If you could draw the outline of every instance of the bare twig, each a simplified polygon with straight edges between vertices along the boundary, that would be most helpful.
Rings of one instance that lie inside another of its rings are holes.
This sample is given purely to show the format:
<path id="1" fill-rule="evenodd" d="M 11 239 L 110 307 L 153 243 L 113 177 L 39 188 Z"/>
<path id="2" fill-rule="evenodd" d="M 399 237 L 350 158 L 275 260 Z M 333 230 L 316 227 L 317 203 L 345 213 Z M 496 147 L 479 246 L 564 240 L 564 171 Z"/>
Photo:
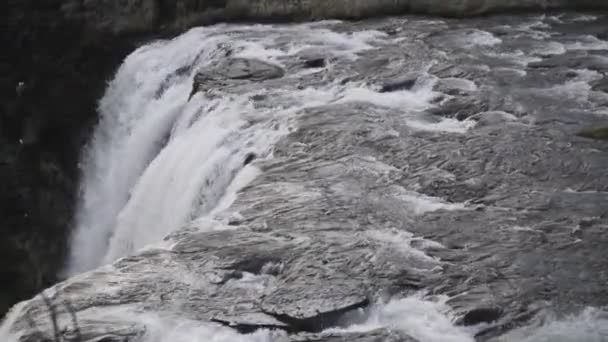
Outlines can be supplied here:
<path id="1" fill-rule="evenodd" d="M 45 292 L 41 292 L 40 296 L 41 296 L 50 313 L 53 330 L 53 334 L 54 336 L 55 342 L 62 342 L 61 334 L 59 329 L 58 320 L 56 309 L 49 297 L 48 297 L 43 293 Z"/>
<path id="2" fill-rule="evenodd" d="M 71 304 L 67 301 L 64 301 L 63 303 L 69 313 L 71 317 L 73 327 L 75 336 L 76 336 L 76 341 L 79 342 L 83 341 L 80 329 L 78 323 L 76 314 L 74 309 Z"/>

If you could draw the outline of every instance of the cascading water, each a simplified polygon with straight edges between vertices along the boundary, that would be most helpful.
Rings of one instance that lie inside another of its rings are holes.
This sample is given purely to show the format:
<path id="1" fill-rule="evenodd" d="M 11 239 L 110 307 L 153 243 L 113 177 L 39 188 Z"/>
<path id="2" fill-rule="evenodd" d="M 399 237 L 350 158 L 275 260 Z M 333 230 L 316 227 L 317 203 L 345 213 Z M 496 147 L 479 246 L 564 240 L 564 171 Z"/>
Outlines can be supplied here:
<path id="1" fill-rule="evenodd" d="M 288 131 L 290 119 L 301 109 L 324 104 L 363 100 L 381 105 L 399 108 L 424 108 L 433 95 L 427 86 L 416 93 L 379 94 L 360 84 L 345 86 L 333 81 L 316 88 L 257 89 L 253 87 L 241 93 L 224 93 L 216 89 L 220 96 L 210 96 L 200 93 L 189 98 L 194 76 L 200 68 L 220 63 L 226 56 L 258 59 L 282 66 L 282 60 L 312 47 L 340 58 L 356 59 L 357 52 L 372 48 L 371 41 L 382 42 L 386 35 L 376 31 L 339 34 L 313 24 L 296 27 L 273 28 L 266 26 L 242 27 L 221 26 L 195 29 L 172 40 L 152 43 L 137 50 L 125 60 L 100 103 L 101 121 L 85 154 L 81 201 L 78 208 L 75 232 L 67 274 L 76 274 L 109 262 L 158 241 L 177 228 L 210 212 L 224 195 L 233 178 L 243 167 L 245 157 L 252 153 L 261 158 L 269 156 L 274 142 Z M 269 105 L 256 105 L 252 99 L 256 95 L 271 98 Z M 293 86 L 300 78 L 308 76 L 309 72 L 286 76 Z"/>
<path id="2" fill-rule="evenodd" d="M 172 128 L 179 118 L 190 113 L 187 100 L 191 79 L 190 69 L 199 61 L 212 59 L 221 51 L 218 45 L 221 38 L 203 34 L 192 34 L 167 42 L 154 43 L 138 50 L 129 56 L 118 72 L 100 103 L 100 123 L 88 148 L 85 152 L 81 201 L 77 213 L 77 226 L 72 243 L 72 251 L 67 273 L 74 274 L 98 266 L 107 252 L 110 241 L 121 221 L 118 216 L 136 191 L 139 179 L 166 144 L 168 139 L 174 139 Z M 149 208 L 137 214 L 144 216 L 148 213 L 160 214 L 159 208 Z M 123 215 L 121 220 L 129 220 Z"/>

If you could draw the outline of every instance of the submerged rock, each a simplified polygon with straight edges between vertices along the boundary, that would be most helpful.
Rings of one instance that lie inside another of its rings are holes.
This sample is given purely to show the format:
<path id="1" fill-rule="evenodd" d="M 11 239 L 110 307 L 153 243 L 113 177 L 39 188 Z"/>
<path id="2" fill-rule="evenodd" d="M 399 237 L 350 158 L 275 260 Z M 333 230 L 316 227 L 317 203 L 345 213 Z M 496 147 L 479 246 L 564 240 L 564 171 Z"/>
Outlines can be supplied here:
<path id="1" fill-rule="evenodd" d="M 222 63 L 206 67 L 198 71 L 194 79 L 190 98 L 199 91 L 206 92 L 212 90 L 219 90 L 232 83 L 232 85 L 244 82 L 259 82 L 283 77 L 286 73 L 282 68 L 276 65 L 256 59 L 234 58 L 230 58 Z"/>
<path id="2" fill-rule="evenodd" d="M 416 72 L 412 72 L 405 75 L 401 77 L 387 82 L 382 85 L 379 92 L 383 93 L 404 90 L 409 90 L 413 88 L 422 75 Z"/>
<path id="3" fill-rule="evenodd" d="M 481 127 L 499 125 L 506 123 L 511 122 L 517 121 L 517 117 L 509 113 L 504 112 L 500 111 L 490 111 L 488 112 L 483 112 L 474 115 L 468 118 L 477 122 L 476 123 L 475 127 Z"/>
<path id="4" fill-rule="evenodd" d="M 499 308 L 492 307 L 490 308 L 478 308 L 470 311 L 466 313 L 462 319 L 462 324 L 466 326 L 471 326 L 480 324 L 485 323 L 491 323 L 497 321 L 500 317 L 503 311 Z"/>
<path id="5" fill-rule="evenodd" d="M 387 329 L 380 329 L 368 332 L 356 332 L 339 334 L 339 333 L 330 334 L 308 335 L 304 334 L 293 337 L 284 341 L 280 340 L 276 342 L 286 342 L 290 341 L 297 342 L 418 342 L 418 341 L 403 333 Z"/>
<path id="6" fill-rule="evenodd" d="M 608 140 L 608 127 L 599 127 L 601 128 L 596 128 L 584 130 L 578 133 L 579 136 L 600 140 Z"/>
<path id="7" fill-rule="evenodd" d="M 591 83 L 592 87 L 593 90 L 608 93 L 608 77 L 603 77 L 602 79 L 595 81 Z"/>

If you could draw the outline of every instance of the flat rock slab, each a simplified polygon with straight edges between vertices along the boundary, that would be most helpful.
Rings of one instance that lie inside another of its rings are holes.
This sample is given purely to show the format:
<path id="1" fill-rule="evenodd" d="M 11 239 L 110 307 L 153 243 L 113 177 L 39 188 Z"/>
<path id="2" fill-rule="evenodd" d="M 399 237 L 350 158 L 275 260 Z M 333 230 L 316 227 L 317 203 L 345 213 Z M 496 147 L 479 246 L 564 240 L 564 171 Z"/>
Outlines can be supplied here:
<path id="1" fill-rule="evenodd" d="M 293 336 L 283 342 L 291 341 L 296 342 L 417 342 L 419 341 L 403 333 L 386 329 L 372 330 L 374 331 L 364 332 L 327 333 L 325 334 L 312 335 L 302 334 L 304 335 Z M 284 341 L 276 341 L 280 342 Z"/>
<path id="2" fill-rule="evenodd" d="M 200 69 L 194 79 L 191 96 L 195 93 L 201 91 L 205 92 L 209 90 L 224 88 L 231 84 L 239 84 L 245 82 L 259 82 L 283 77 L 286 73 L 282 68 L 276 65 L 256 59 L 236 58 L 229 58 L 218 65 L 211 65 Z"/>

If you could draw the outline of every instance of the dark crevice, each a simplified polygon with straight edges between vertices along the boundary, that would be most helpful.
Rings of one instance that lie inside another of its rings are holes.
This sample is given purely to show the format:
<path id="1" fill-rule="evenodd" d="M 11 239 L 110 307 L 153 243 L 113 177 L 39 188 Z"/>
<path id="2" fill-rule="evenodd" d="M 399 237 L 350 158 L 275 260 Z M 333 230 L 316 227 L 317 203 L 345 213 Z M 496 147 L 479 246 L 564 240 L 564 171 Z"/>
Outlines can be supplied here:
<path id="1" fill-rule="evenodd" d="M 238 333 L 243 334 L 249 334 L 253 333 L 258 330 L 264 329 L 271 330 L 281 330 L 285 331 L 289 333 L 298 333 L 298 331 L 292 331 L 289 327 L 276 325 L 252 324 L 238 323 L 230 322 L 225 320 L 219 319 L 213 318 L 215 319 L 211 319 L 212 322 L 220 324 L 233 329 L 237 331 Z"/>
<path id="2" fill-rule="evenodd" d="M 262 310 L 266 314 L 275 318 L 289 327 L 287 330 L 290 332 L 300 332 L 317 333 L 332 327 L 340 326 L 343 316 L 349 312 L 352 311 L 368 307 L 370 303 L 366 298 L 366 300 L 332 311 L 320 313 L 313 317 L 299 318 L 293 317 L 287 314 L 279 314 Z"/>
<path id="3" fill-rule="evenodd" d="M 471 326 L 483 323 L 491 323 L 497 321 L 502 315 L 502 309 L 495 307 L 491 307 L 487 308 L 480 308 L 474 309 L 466 313 L 462 319 L 459 323 L 465 326 Z"/>
<path id="4" fill-rule="evenodd" d="M 355 310 L 367 308 L 370 303 L 367 299 L 361 302 L 329 312 L 319 313 L 312 317 L 302 318 L 298 318 L 285 314 L 279 314 L 272 312 L 262 310 L 263 313 L 276 319 L 285 325 L 256 324 L 236 323 L 214 317 L 211 321 L 233 329 L 242 334 L 249 334 L 261 329 L 278 330 L 282 330 L 289 334 L 310 333 L 319 333 L 329 328 L 336 327 L 345 327 L 344 322 L 344 316 Z"/>

